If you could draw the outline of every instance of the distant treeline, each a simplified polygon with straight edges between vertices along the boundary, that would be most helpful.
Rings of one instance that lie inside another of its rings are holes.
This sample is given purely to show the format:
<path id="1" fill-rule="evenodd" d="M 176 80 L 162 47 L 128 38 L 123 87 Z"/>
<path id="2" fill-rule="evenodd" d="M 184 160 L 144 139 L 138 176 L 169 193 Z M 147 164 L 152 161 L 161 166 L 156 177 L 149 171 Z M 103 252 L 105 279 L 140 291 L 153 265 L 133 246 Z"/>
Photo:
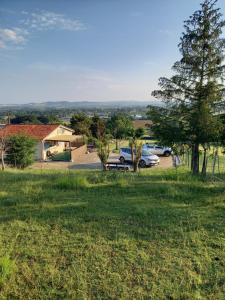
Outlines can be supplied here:
<path id="1" fill-rule="evenodd" d="M 20 116 L 16 116 L 10 119 L 10 123 L 13 124 L 59 124 L 60 122 L 59 118 L 57 116 L 53 115 L 18 115 Z"/>

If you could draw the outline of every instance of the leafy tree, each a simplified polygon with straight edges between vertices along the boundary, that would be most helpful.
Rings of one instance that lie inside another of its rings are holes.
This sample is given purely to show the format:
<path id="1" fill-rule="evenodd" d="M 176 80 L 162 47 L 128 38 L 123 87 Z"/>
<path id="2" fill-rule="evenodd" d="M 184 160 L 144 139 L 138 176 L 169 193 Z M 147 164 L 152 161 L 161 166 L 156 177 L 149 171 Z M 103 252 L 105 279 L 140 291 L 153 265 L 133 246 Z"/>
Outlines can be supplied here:
<path id="1" fill-rule="evenodd" d="M 173 69 L 175 75 L 170 78 L 160 78 L 159 83 L 160 89 L 153 92 L 153 96 L 163 100 L 165 104 L 164 116 L 161 111 L 154 111 L 154 121 L 158 122 L 153 128 L 158 137 L 163 140 L 167 139 L 171 144 L 174 139 L 174 143 L 186 143 L 191 145 L 192 151 L 192 170 L 193 174 L 199 174 L 199 145 L 205 146 L 210 142 L 219 142 L 222 128 L 222 123 L 220 117 L 214 115 L 215 107 L 222 99 L 224 95 L 224 91 L 223 80 L 225 67 L 223 63 L 224 59 L 225 40 L 222 36 L 222 31 L 225 24 L 219 9 L 215 7 L 217 0 L 205 0 L 201 5 L 201 9 L 195 12 L 188 20 L 184 22 L 184 29 L 179 46 L 181 54 L 181 59 L 174 64 Z M 205 164 L 201 172 L 205 172 Z M 166 133 L 168 133 L 168 137 L 166 139 Z"/>
<path id="2" fill-rule="evenodd" d="M 145 133 L 145 132 L 144 128 L 140 127 L 141 128 L 137 128 L 135 131 L 135 137 L 137 138 L 141 138 Z"/>
<path id="3" fill-rule="evenodd" d="M 102 164 L 103 169 L 105 172 L 106 168 L 106 164 L 108 160 L 110 152 L 110 146 L 109 148 L 110 142 L 110 137 L 109 135 L 105 135 L 101 140 L 96 140 L 97 149 L 97 153 Z"/>
<path id="4" fill-rule="evenodd" d="M 91 126 L 90 124 L 90 129 L 92 137 L 96 138 L 97 139 L 103 139 L 106 133 L 106 126 L 105 121 L 97 116 L 94 116 L 91 121 L 92 121 Z"/>
<path id="5" fill-rule="evenodd" d="M 142 128 L 137 128 L 139 129 L 134 129 L 130 130 L 130 135 L 129 144 L 131 149 L 132 163 L 134 172 L 136 172 L 138 171 L 138 167 L 141 156 L 140 150 L 141 152 L 142 150 L 142 144 L 138 142 L 138 139 L 142 137 L 144 134 L 144 129 Z M 136 152 L 136 156 L 135 154 Z"/>
<path id="6" fill-rule="evenodd" d="M 161 144 L 169 146 L 174 150 L 177 148 L 177 145 L 188 142 L 188 136 L 187 125 L 184 121 L 182 113 L 178 108 L 174 109 L 165 108 L 153 106 L 149 106 L 148 116 L 153 122 L 151 129 L 153 132 L 155 137 L 160 140 Z"/>
<path id="7" fill-rule="evenodd" d="M 34 139 L 28 136 L 21 134 L 20 134 L 9 137 L 7 141 L 7 146 L 6 155 L 7 163 L 12 166 L 21 169 L 23 169 L 27 167 L 33 163 L 34 159 L 35 148 L 36 142 Z"/>
<path id="8" fill-rule="evenodd" d="M 118 149 L 118 140 L 126 138 L 130 136 L 130 133 L 133 129 L 133 125 L 131 120 L 128 115 L 123 114 L 119 113 L 121 114 L 116 114 L 111 117 L 108 121 L 107 124 L 107 128 L 110 133 L 116 140 L 116 149 Z"/>
<path id="9" fill-rule="evenodd" d="M 142 143 L 140 143 L 136 140 L 135 139 L 134 147 L 135 151 L 134 162 L 133 164 L 134 168 L 134 172 L 137 172 L 138 170 L 139 163 L 141 159 L 142 153 Z"/>
<path id="10" fill-rule="evenodd" d="M 82 135 L 90 136 L 90 130 L 91 120 L 86 114 L 82 113 L 77 113 L 73 115 L 70 121 L 72 129 L 74 130 L 75 134 Z"/>

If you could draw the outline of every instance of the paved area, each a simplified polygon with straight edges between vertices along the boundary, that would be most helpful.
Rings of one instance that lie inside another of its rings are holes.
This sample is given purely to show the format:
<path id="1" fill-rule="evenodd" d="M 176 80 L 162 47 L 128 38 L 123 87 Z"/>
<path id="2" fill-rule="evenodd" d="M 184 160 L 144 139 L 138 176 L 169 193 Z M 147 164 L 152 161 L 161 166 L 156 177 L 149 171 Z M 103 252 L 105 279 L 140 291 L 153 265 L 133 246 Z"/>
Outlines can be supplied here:
<path id="1" fill-rule="evenodd" d="M 101 169 L 101 164 L 96 152 L 92 152 L 92 153 L 81 155 L 78 160 L 74 162 L 50 162 L 52 161 L 46 162 L 37 162 L 33 164 L 32 169 L 75 169 L 79 170 L 84 169 Z M 171 157 L 160 157 L 160 164 L 155 168 L 164 168 L 164 169 L 172 167 L 172 161 Z M 111 161 L 117 161 L 118 159 L 118 154 L 111 153 L 109 159 Z"/>

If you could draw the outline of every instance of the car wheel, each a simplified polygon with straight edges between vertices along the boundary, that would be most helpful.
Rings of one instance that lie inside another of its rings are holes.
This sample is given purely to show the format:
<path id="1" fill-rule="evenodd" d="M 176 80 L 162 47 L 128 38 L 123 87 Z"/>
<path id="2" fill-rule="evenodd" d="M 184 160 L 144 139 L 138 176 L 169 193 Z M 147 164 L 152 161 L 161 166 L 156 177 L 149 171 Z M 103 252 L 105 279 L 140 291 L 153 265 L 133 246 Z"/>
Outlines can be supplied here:
<path id="1" fill-rule="evenodd" d="M 124 157 L 120 157 L 120 159 L 119 159 L 121 164 L 124 164 L 125 162 L 125 161 Z"/>
<path id="2" fill-rule="evenodd" d="M 139 163 L 139 165 L 141 168 L 145 168 L 146 166 L 146 162 L 143 160 L 142 159 Z"/>
<path id="3" fill-rule="evenodd" d="M 168 157 L 172 154 L 168 151 L 165 151 L 164 154 L 164 156 Z"/>

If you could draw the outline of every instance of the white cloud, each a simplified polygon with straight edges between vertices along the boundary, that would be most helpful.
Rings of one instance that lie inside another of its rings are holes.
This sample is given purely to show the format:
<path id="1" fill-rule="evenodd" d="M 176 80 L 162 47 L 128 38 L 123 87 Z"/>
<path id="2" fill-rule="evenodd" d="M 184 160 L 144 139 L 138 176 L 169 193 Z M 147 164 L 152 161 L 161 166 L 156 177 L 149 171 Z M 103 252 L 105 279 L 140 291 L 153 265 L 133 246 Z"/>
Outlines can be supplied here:
<path id="1" fill-rule="evenodd" d="M 60 14 L 48 11 L 41 11 L 33 12 L 21 11 L 20 13 L 24 19 L 19 22 L 19 27 L 10 27 L 0 28 L 0 49 L 12 49 L 13 45 L 15 49 L 21 49 L 21 45 L 25 44 L 27 40 L 29 35 L 31 36 L 33 31 L 56 30 L 79 31 L 85 29 L 85 25 L 78 19 L 71 19 L 62 14 Z"/>
<path id="2" fill-rule="evenodd" d="M 22 21 L 23 24 L 34 30 L 51 30 L 56 29 L 72 31 L 77 31 L 84 30 L 85 26 L 80 20 L 67 18 L 65 15 L 52 12 L 48 11 L 40 11 L 38 12 L 34 12 L 30 14 L 30 15 L 26 12 L 23 12 L 23 14 L 29 15 L 25 20 Z"/>
<path id="3" fill-rule="evenodd" d="M 0 28 L 0 48 L 6 48 L 11 45 L 20 45 L 25 43 L 26 41 L 26 36 L 28 35 L 28 31 L 24 29 L 18 28 Z"/>

